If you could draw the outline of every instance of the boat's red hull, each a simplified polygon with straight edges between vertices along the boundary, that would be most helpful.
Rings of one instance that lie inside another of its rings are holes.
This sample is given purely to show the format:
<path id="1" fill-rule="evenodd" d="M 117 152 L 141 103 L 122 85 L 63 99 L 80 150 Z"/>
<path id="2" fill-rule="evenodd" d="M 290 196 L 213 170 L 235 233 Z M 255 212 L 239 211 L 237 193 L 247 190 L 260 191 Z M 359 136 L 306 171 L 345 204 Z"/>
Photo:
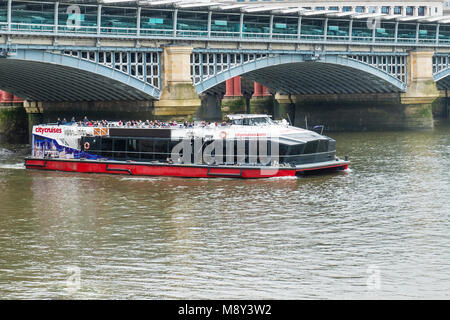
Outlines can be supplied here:
<path id="1" fill-rule="evenodd" d="M 142 176 L 163 176 L 186 177 L 202 178 L 221 177 L 244 178 L 265 178 L 272 177 L 295 176 L 296 174 L 328 170 L 344 170 L 348 168 L 349 163 L 345 161 L 340 161 L 332 164 L 330 163 L 304 168 L 290 168 L 268 169 L 256 167 L 225 167 L 190 165 L 181 165 L 159 164 L 132 162 L 114 162 L 83 160 L 45 159 L 26 158 L 25 163 L 26 169 L 34 169 L 60 171 L 86 173 L 96 173 L 119 174 Z"/>

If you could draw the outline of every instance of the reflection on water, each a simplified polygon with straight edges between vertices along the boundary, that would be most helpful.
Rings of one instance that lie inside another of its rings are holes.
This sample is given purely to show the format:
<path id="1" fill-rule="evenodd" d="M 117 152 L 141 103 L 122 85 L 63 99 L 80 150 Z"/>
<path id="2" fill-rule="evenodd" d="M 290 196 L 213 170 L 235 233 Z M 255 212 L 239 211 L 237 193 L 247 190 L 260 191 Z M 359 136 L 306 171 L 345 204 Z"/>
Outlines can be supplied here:
<path id="1" fill-rule="evenodd" d="M 444 127 L 426 132 L 329 134 L 337 140 L 339 155 L 350 155 L 351 170 L 341 173 L 285 179 L 244 180 L 230 179 L 186 179 L 162 177 L 137 177 L 33 171 L 23 169 L 22 158 L 29 150 L 21 146 L 0 146 L 0 297 L 4 299 L 56 298 L 119 299 L 233 299 L 374 298 L 378 299 L 399 298 L 449 298 L 450 237 L 448 232 L 450 208 L 450 127 Z M 79 268 L 79 287 L 71 287 L 73 278 L 77 276 L 74 267 Z"/>

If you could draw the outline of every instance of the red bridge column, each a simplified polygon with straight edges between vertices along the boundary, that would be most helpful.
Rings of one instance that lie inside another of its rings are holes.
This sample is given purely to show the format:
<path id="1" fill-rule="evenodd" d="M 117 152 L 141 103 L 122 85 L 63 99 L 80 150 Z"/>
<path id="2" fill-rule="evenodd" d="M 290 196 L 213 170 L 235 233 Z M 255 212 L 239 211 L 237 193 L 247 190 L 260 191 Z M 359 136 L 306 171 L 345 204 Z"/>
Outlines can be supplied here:
<path id="1" fill-rule="evenodd" d="M 226 80 L 226 92 L 223 99 L 222 98 L 221 107 L 222 113 L 224 117 L 228 114 L 239 113 L 245 113 L 246 107 L 245 100 L 242 93 L 241 86 L 241 77 L 239 76 L 234 77 L 234 78 Z"/>
<path id="2" fill-rule="evenodd" d="M 23 99 L 19 97 L 14 95 L 13 98 L 13 102 L 16 103 L 23 103 L 24 101 Z"/>
<path id="3" fill-rule="evenodd" d="M 265 114 L 274 115 L 274 103 L 273 98 L 269 91 L 269 89 L 260 83 L 254 82 L 254 92 L 250 101 L 250 113 Z"/>
<path id="4" fill-rule="evenodd" d="M 271 93 L 270 93 L 268 88 L 260 83 L 254 82 L 254 90 L 253 97 L 264 97 L 271 96 Z"/>
<path id="5" fill-rule="evenodd" d="M 23 99 L 20 98 L 8 92 L 1 90 L 0 91 L 0 104 L 4 104 L 19 103 L 23 103 Z"/>
<path id="6" fill-rule="evenodd" d="M 14 96 L 14 95 L 8 92 L 4 91 L 2 91 L 2 96 L 1 103 L 9 103 L 9 104 L 13 102 Z"/>
<path id="7" fill-rule="evenodd" d="M 266 96 L 271 96 L 271 94 L 269 90 L 266 86 L 262 85 L 262 96 L 268 97 Z"/>
<path id="8" fill-rule="evenodd" d="M 237 76 L 233 78 L 234 92 L 234 96 L 239 97 L 243 96 L 242 95 L 241 84 L 241 77 L 239 76 Z"/>
<path id="9" fill-rule="evenodd" d="M 241 78 L 240 76 L 236 76 L 236 77 L 226 80 L 226 90 L 225 97 L 238 97 L 242 96 L 241 87 Z"/>
<path id="10" fill-rule="evenodd" d="M 254 92 L 252 97 L 261 97 L 262 95 L 262 85 L 256 82 L 254 82 Z"/>
<path id="11" fill-rule="evenodd" d="M 233 79 L 230 79 L 226 80 L 226 90 L 225 97 L 230 97 L 234 96 L 234 83 Z"/>

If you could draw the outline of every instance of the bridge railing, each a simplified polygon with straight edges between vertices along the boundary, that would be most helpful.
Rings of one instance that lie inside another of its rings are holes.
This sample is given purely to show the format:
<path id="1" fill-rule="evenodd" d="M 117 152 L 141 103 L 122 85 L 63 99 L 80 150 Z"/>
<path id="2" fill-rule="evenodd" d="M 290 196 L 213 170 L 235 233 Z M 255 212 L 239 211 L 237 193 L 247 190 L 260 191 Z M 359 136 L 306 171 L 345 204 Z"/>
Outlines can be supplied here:
<path id="1" fill-rule="evenodd" d="M 100 29 L 100 33 L 102 34 L 121 35 L 136 35 L 137 33 L 137 28 L 133 28 L 117 27 L 101 27 Z"/>
<path id="2" fill-rule="evenodd" d="M 254 38 L 252 39 L 259 38 L 266 38 L 266 39 L 270 38 L 270 34 L 268 33 L 249 32 L 243 32 L 242 34 L 243 38 Z"/>
<path id="3" fill-rule="evenodd" d="M 45 1 L 12 1 L 0 8 L 0 33 L 19 34 L 31 34 L 40 33 L 53 36 L 84 35 L 91 34 L 95 37 L 118 37 L 131 36 L 135 38 L 154 39 L 159 37 L 201 40 L 207 41 L 228 39 L 238 41 L 304 43 L 328 42 L 339 43 L 386 44 L 410 46 L 450 46 L 450 19 L 441 23 L 437 22 L 405 21 L 389 19 L 383 20 L 372 26 L 368 19 L 319 16 L 284 15 L 280 13 L 272 14 L 197 10 L 189 10 L 170 8 L 133 7 L 108 5 L 79 5 L 80 13 L 69 13 L 70 6 L 61 2 L 53 4 Z M 36 3 L 43 4 L 37 8 Z"/>
<path id="4" fill-rule="evenodd" d="M 211 33 L 210 33 L 212 38 L 239 38 L 240 33 L 239 32 L 221 31 L 211 31 Z"/>
<path id="5" fill-rule="evenodd" d="M 169 29 L 165 28 L 161 29 L 147 28 L 141 28 L 140 31 L 140 35 L 144 37 L 147 36 L 172 36 L 173 34 L 173 29 Z"/>
<path id="6" fill-rule="evenodd" d="M 64 36 L 66 34 L 76 35 L 77 34 L 87 34 L 107 36 L 131 36 L 139 38 L 153 38 L 161 36 L 175 38 L 188 38 L 201 40 L 228 39 L 233 39 L 239 41 L 257 39 L 279 42 L 348 42 L 366 44 L 376 43 L 395 44 L 416 44 L 434 46 L 446 46 L 450 45 L 450 38 L 444 38 L 443 36 L 428 38 L 418 38 L 410 36 L 401 35 L 397 37 L 377 37 L 355 34 L 351 35 L 342 35 L 306 34 L 268 33 L 246 32 L 213 31 L 201 30 L 182 30 L 147 28 L 139 29 L 139 34 L 136 28 L 103 27 L 99 28 L 95 26 L 90 27 L 86 26 L 74 28 L 70 27 L 62 26 L 55 27 L 55 25 L 39 24 L 13 23 L 10 32 L 15 33 L 40 33 Z M 7 31 L 8 25 L 0 22 L 0 32 Z"/>
<path id="7" fill-rule="evenodd" d="M 20 31 L 41 32 L 52 32 L 54 29 L 54 25 L 50 24 L 40 24 L 20 23 L 11 23 L 11 30 Z"/>
<path id="8" fill-rule="evenodd" d="M 290 41 L 298 39 L 298 38 L 297 34 L 289 34 L 279 33 L 275 33 L 273 34 L 272 35 L 272 39 L 281 40 L 288 40 Z"/>
<path id="9" fill-rule="evenodd" d="M 62 36 L 69 34 L 76 36 L 76 34 L 85 35 L 90 34 L 94 37 L 98 35 L 110 37 L 116 37 L 131 36 L 144 39 L 149 38 L 166 37 L 175 38 L 189 38 L 197 40 L 214 40 L 227 39 L 239 41 L 265 40 L 269 42 L 287 42 L 291 43 L 300 42 L 334 42 L 370 44 L 392 44 L 438 46 L 450 46 L 450 35 L 441 34 L 428 36 L 418 36 L 411 34 L 398 34 L 397 37 L 388 37 L 368 35 L 367 33 L 355 33 L 344 35 L 333 35 L 316 32 L 303 32 L 299 34 L 285 33 L 243 32 L 221 31 L 215 31 L 188 29 L 175 29 L 143 28 L 109 27 L 85 26 L 73 27 L 62 25 L 22 23 L 14 23 L 8 24 L 0 21 L 0 33 L 8 32 L 14 34 L 33 34 L 42 33 L 43 35 Z"/>
<path id="10" fill-rule="evenodd" d="M 65 26 L 60 26 L 62 25 L 58 26 L 57 33 L 61 33 L 63 34 L 67 33 L 74 34 L 78 33 L 83 34 L 96 34 L 98 29 L 96 26 L 81 26 L 76 28 Z"/>
<path id="11" fill-rule="evenodd" d="M 206 37 L 208 33 L 207 30 L 177 30 L 176 32 L 176 36 L 181 37 Z"/>
<path id="12" fill-rule="evenodd" d="M 391 43 L 395 42 L 395 38 L 393 37 L 388 37 L 384 38 L 375 38 L 375 42 L 380 43 Z M 367 40 L 365 41 L 369 41 L 371 40 Z"/>

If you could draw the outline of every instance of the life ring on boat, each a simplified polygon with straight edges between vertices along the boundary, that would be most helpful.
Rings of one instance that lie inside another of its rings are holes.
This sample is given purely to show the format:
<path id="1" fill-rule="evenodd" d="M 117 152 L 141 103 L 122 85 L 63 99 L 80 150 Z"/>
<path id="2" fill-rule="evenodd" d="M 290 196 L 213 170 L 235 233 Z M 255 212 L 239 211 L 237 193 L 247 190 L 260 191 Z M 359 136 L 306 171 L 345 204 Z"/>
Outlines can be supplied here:
<path id="1" fill-rule="evenodd" d="M 90 146 L 89 142 L 85 142 L 84 145 L 84 149 L 87 150 L 91 147 Z"/>
<path id="2" fill-rule="evenodd" d="M 228 134 L 224 131 L 223 131 L 219 133 L 219 137 L 222 139 L 226 139 L 227 135 Z"/>

